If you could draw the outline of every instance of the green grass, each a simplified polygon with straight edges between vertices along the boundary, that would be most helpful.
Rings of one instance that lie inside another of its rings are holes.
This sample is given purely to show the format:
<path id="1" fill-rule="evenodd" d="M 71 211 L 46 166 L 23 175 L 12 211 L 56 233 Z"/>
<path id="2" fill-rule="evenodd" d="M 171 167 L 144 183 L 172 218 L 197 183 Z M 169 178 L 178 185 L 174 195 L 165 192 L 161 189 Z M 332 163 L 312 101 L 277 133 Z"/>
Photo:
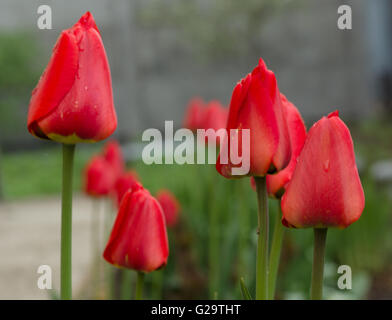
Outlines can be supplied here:
<path id="1" fill-rule="evenodd" d="M 55 145 L 54 147 L 32 152 L 20 152 L 3 155 L 1 160 L 2 180 L 3 190 L 5 199 L 19 199 L 32 196 L 58 194 L 61 192 L 62 156 L 61 149 L 61 145 Z M 74 182 L 74 190 L 80 190 L 82 181 L 81 173 L 85 164 L 96 148 L 86 147 L 82 146 L 77 146 L 75 159 Z"/>

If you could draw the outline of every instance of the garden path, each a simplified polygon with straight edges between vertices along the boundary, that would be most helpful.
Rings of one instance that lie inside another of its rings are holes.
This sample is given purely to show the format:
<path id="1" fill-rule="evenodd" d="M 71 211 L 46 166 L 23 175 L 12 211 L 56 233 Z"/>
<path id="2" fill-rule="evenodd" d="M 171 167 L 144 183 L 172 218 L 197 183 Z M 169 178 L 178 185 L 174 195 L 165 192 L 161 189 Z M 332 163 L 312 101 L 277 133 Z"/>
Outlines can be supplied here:
<path id="1" fill-rule="evenodd" d="M 56 196 L 5 202 L 0 202 L 0 299 L 50 299 L 53 294 L 59 290 L 60 266 L 60 198 Z M 74 195 L 73 212 L 73 289 L 75 298 L 82 289 L 92 267 L 92 233 L 91 223 L 93 214 L 91 200 L 81 195 Z M 40 265 L 49 265 L 52 270 L 52 286 L 55 291 L 38 289 L 37 282 L 40 275 L 37 271 Z M 98 216 L 102 221 L 104 216 L 102 212 Z M 105 239 L 100 239 L 101 249 Z"/>

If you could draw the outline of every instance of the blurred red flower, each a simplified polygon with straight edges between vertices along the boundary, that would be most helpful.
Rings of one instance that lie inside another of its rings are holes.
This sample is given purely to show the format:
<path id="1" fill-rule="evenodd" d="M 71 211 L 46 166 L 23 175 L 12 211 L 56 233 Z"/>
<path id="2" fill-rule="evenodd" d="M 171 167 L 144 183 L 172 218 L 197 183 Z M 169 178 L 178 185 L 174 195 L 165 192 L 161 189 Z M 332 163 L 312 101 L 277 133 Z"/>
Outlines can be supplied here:
<path id="1" fill-rule="evenodd" d="M 120 144 L 116 141 L 114 140 L 110 140 L 112 141 L 107 142 L 105 146 L 103 151 L 103 155 L 106 160 L 110 165 L 111 166 L 113 171 L 116 178 L 117 179 L 118 178 L 124 173 L 125 169 L 125 162 L 121 148 Z"/>
<path id="2" fill-rule="evenodd" d="M 100 197 L 109 195 L 113 187 L 115 181 L 115 177 L 111 168 L 108 162 L 101 156 L 93 156 L 87 164 L 84 173 L 84 189 L 87 194 L 94 197 Z"/>
<path id="3" fill-rule="evenodd" d="M 157 199 L 160 204 L 161 205 L 166 219 L 166 223 L 168 227 L 173 227 L 178 221 L 179 214 L 180 210 L 180 206 L 179 203 L 176 198 L 170 191 L 163 189 L 164 190 L 160 190 L 157 194 Z"/>
<path id="4" fill-rule="evenodd" d="M 119 207 L 122 199 L 125 193 L 129 190 L 140 187 L 139 186 L 139 178 L 135 170 L 131 170 L 129 171 L 124 173 L 119 177 L 115 183 L 114 188 L 114 194 L 116 201 L 117 206 Z"/>
<path id="5" fill-rule="evenodd" d="M 226 128 L 228 113 L 228 109 L 224 108 L 220 102 L 216 100 L 211 100 L 206 106 L 203 117 L 202 129 L 206 129 L 206 141 L 208 141 L 208 137 L 212 135 L 208 131 L 208 129 L 214 129 L 213 137 L 217 137 L 216 133 L 218 130 Z M 220 139 L 216 138 L 216 142 L 218 146 L 221 143 Z"/>
<path id="6" fill-rule="evenodd" d="M 205 111 L 204 109 L 203 121 L 201 127 L 203 129 L 211 129 L 218 130 L 224 128 L 226 128 L 228 113 L 228 109 L 224 108 L 222 104 L 219 101 L 215 100 L 211 100 L 206 106 Z"/>
<path id="7" fill-rule="evenodd" d="M 195 97 L 189 101 L 184 119 L 183 127 L 189 129 L 193 131 L 195 131 L 198 129 L 202 128 L 202 124 L 204 116 L 204 101 L 199 97 Z"/>
<path id="8" fill-rule="evenodd" d="M 212 100 L 206 104 L 201 98 L 194 98 L 189 102 L 185 116 L 184 123 L 184 127 L 194 131 L 198 129 L 211 129 L 218 130 L 222 128 L 226 128 L 227 117 L 228 115 L 228 110 L 217 100 Z"/>

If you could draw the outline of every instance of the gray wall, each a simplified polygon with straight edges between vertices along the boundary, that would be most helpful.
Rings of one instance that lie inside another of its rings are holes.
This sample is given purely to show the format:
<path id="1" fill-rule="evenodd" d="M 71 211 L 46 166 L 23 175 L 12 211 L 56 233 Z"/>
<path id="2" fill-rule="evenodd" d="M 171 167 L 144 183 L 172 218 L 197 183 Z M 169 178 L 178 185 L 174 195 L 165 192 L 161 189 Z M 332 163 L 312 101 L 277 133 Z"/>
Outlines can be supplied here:
<path id="1" fill-rule="evenodd" d="M 337 7 L 344 2 L 336 0 L 302 0 L 271 14 L 266 21 L 251 32 L 252 42 L 256 44 L 242 54 L 209 58 L 198 52 L 201 46 L 192 45 L 192 39 L 185 39 L 181 26 L 146 27 L 139 19 L 140 10 L 149 5 L 151 1 L 103 0 L 61 1 L 1 0 L 0 9 L 0 31 L 31 30 L 42 48 L 42 69 L 49 58 L 51 49 L 60 31 L 70 26 L 88 9 L 92 12 L 100 29 L 107 52 L 112 71 L 115 103 L 119 116 L 118 134 L 123 138 L 136 137 L 144 129 L 150 127 L 162 128 L 165 120 L 174 120 L 176 125 L 180 127 L 187 101 L 196 94 L 208 99 L 218 98 L 228 105 L 234 84 L 254 68 L 260 56 L 265 59 L 269 68 L 275 71 L 280 89 L 297 105 L 310 126 L 313 121 L 338 108 L 344 119 L 362 118 L 375 112 L 373 91 L 374 74 L 370 62 L 371 58 L 370 42 L 371 33 L 365 0 L 343 1 L 353 7 L 353 30 L 343 31 L 337 29 Z M 37 7 L 41 4 L 50 4 L 53 11 L 53 30 L 40 30 L 36 27 Z M 201 31 L 203 26 L 203 15 L 192 17 L 199 20 Z M 233 47 L 238 39 L 233 38 Z M 205 5 L 210 2 L 199 0 Z M 29 139 L 27 134 L 23 139 Z"/>

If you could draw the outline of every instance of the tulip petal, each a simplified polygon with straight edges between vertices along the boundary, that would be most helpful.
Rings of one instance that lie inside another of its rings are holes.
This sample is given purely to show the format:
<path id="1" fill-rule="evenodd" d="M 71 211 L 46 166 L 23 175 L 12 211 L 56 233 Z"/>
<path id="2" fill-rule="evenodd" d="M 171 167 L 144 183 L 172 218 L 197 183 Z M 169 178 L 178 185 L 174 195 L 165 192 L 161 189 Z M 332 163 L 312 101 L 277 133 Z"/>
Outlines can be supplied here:
<path id="1" fill-rule="evenodd" d="M 40 79 L 38 84 L 32 93 L 29 110 L 28 119 L 28 129 L 32 134 L 36 134 L 33 129 L 35 124 L 41 119 L 51 113 L 58 105 L 70 90 L 74 83 L 78 66 L 78 49 L 76 43 L 75 36 L 63 30 L 53 50 L 52 58 Z M 39 137 L 45 137 L 45 134 L 41 133 Z"/>
<path id="2" fill-rule="evenodd" d="M 297 159 L 304 145 L 306 137 L 306 129 L 301 115 L 296 107 L 281 93 L 281 98 L 284 112 L 288 127 L 291 147 L 292 151 L 290 161 L 287 167 L 275 174 L 267 175 L 267 189 L 270 196 L 274 196 L 280 198 L 284 191 L 286 185 L 290 181 L 296 165 L 297 163 Z"/>
<path id="3" fill-rule="evenodd" d="M 336 227 L 343 228 L 348 226 L 359 218 L 364 208 L 364 194 L 356 165 L 352 139 L 349 131 L 345 124 L 339 118 L 337 113 L 332 113 L 328 117 L 324 117 L 311 128 L 300 156 L 292 178 L 282 199 L 283 222 L 286 226 L 295 227 Z"/>

